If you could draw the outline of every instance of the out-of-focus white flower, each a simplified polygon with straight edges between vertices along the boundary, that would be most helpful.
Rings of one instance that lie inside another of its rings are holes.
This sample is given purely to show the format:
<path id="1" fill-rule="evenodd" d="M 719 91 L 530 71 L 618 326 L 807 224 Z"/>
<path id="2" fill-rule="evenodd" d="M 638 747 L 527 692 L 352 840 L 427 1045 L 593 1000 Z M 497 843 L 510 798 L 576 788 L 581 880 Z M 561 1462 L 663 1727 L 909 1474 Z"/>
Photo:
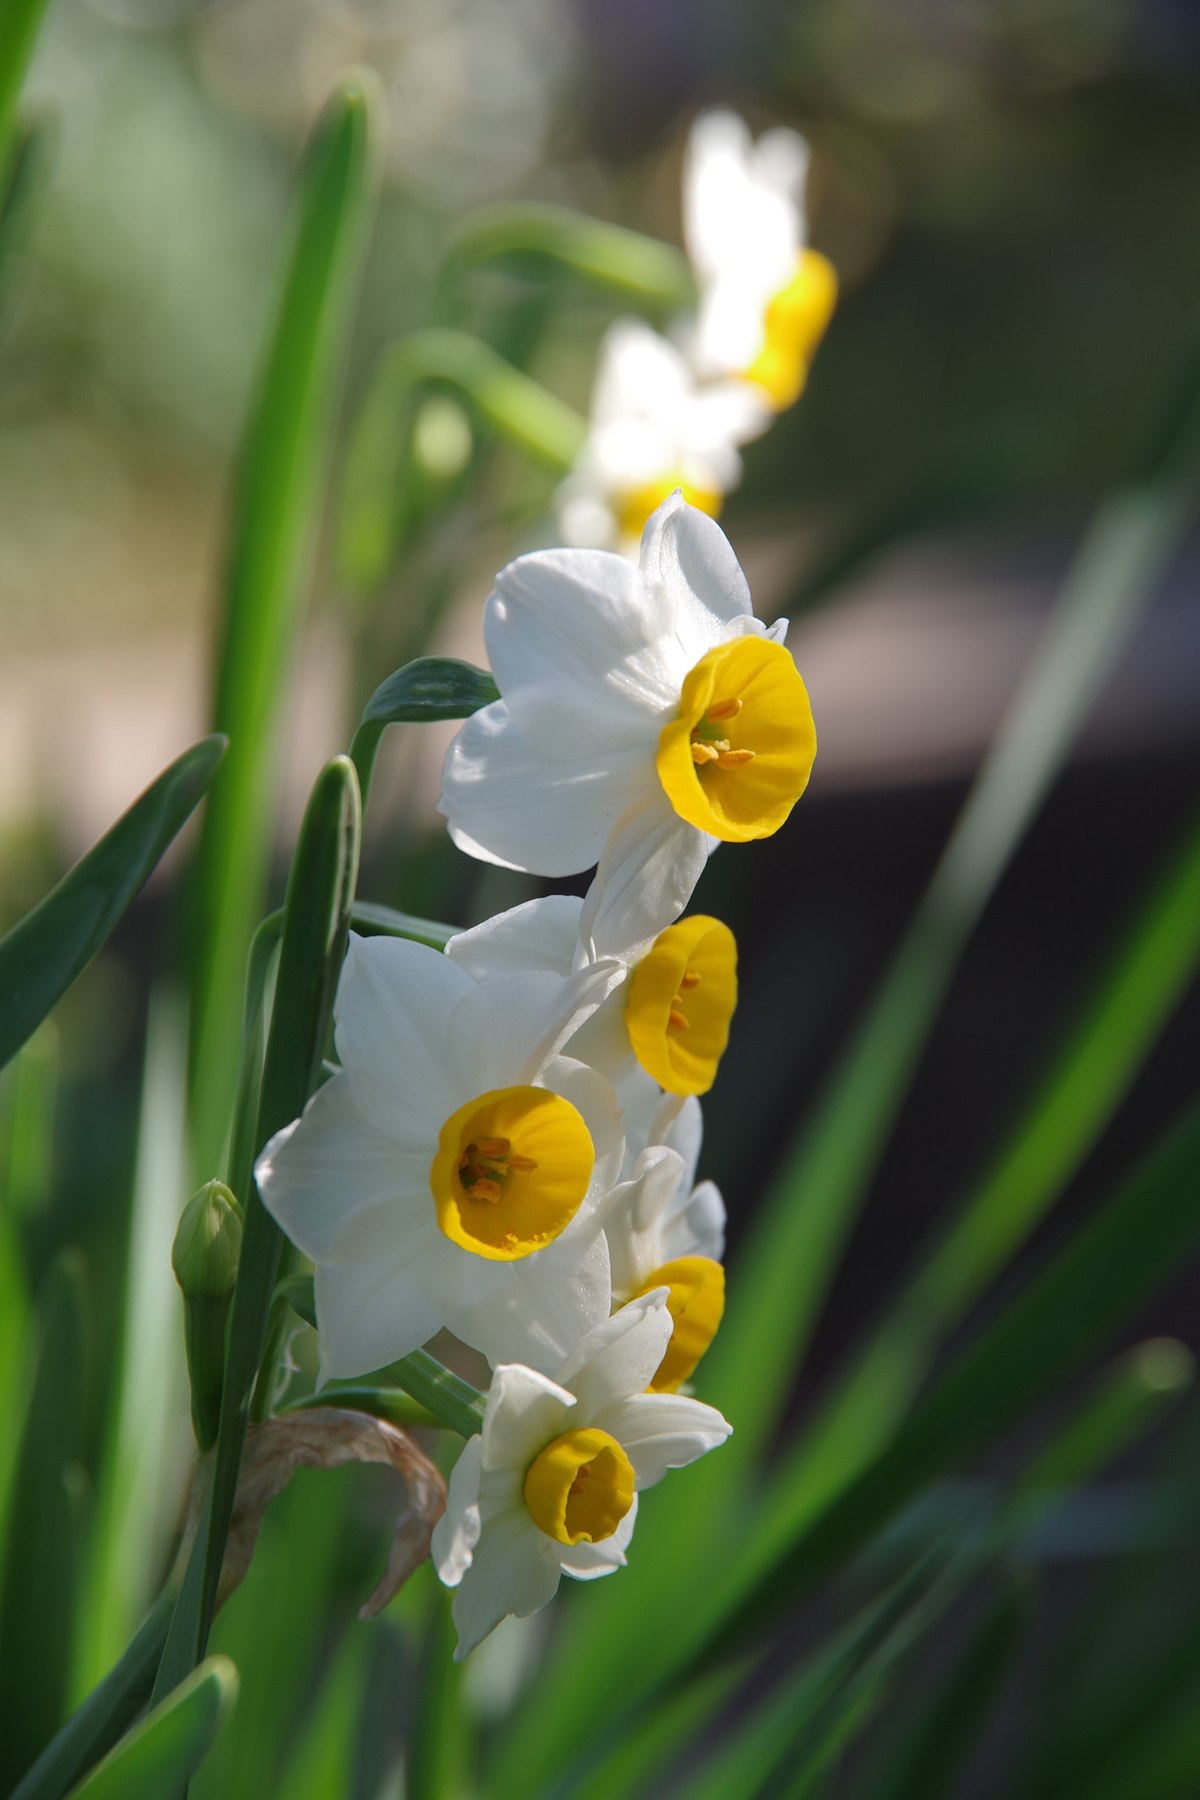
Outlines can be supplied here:
<path id="1" fill-rule="evenodd" d="M 716 518 L 725 495 L 738 485 L 741 475 L 740 445 L 761 434 L 771 421 L 771 410 L 760 390 L 737 379 L 702 383 L 678 346 L 639 320 L 621 319 L 612 324 L 601 343 L 587 439 L 575 470 L 558 492 L 559 516 L 566 541 L 572 545 L 627 549 L 635 547 L 649 516 L 677 488 L 689 503 Z"/>
<path id="2" fill-rule="evenodd" d="M 334 1009 L 340 1070 L 314 1095 L 301 1118 L 269 1141 L 255 1173 L 264 1203 L 290 1238 L 313 1260 L 322 1378 L 353 1376 L 382 1366 L 421 1345 L 443 1325 L 490 1358 L 553 1369 L 584 1332 L 610 1312 L 609 1258 L 598 1210 L 619 1177 L 623 1145 L 615 1095 L 603 1076 L 558 1051 L 621 973 L 611 962 L 584 969 L 568 980 L 546 973 L 478 982 L 437 951 L 404 940 L 352 938 Z"/>
<path id="3" fill-rule="evenodd" d="M 753 615 L 746 581 L 724 534 L 713 521 L 674 493 L 646 524 L 637 568 L 610 552 L 575 549 L 526 554 L 501 571 L 485 612 L 485 639 L 501 699 L 468 718 L 447 752 L 440 805 L 458 847 L 487 861 L 544 875 L 568 875 L 599 864 L 581 924 L 582 939 L 591 949 L 631 942 L 647 913 L 666 922 L 682 914 L 714 843 L 762 838 L 778 830 L 806 785 L 817 745 L 807 693 L 783 640 L 786 620 L 768 628 Z"/>
<path id="4" fill-rule="evenodd" d="M 738 376 L 754 384 L 773 410 L 782 411 L 795 401 L 805 384 L 811 359 L 832 314 L 837 294 L 837 276 L 826 258 L 808 248 L 802 193 L 810 153 L 804 139 L 790 129 L 773 129 L 754 142 L 744 121 L 730 111 L 715 111 L 696 118 L 684 154 L 683 201 L 685 243 L 700 284 L 700 301 L 690 351 L 697 374 L 707 378 Z"/>
<path id="5" fill-rule="evenodd" d="M 724 1441 L 731 1428 L 715 1409 L 676 1395 L 645 1392 L 666 1351 L 672 1327 L 662 1291 L 638 1299 L 586 1335 L 551 1379 L 521 1365 L 497 1367 L 489 1392 L 482 1433 L 468 1441 L 451 1476 L 447 1509 L 433 1536 L 433 1559 L 443 1583 L 457 1589 L 452 1609 L 459 1640 L 455 1658 L 462 1659 L 507 1615 L 526 1616 L 550 1602 L 564 1573 L 584 1581 L 608 1574 L 624 1563 L 636 1516 L 639 1492 Z"/>
<path id="6" fill-rule="evenodd" d="M 639 922 L 637 941 L 626 947 L 609 946 L 607 952 L 626 966 L 627 976 L 571 1039 L 570 1052 L 618 1083 L 631 1057 L 665 1090 L 675 1095 L 702 1094 L 710 1089 L 726 1045 L 737 996 L 736 943 L 727 925 L 707 915 L 693 915 L 669 924 L 652 936 L 656 922 L 647 916 Z M 567 978 L 589 959 L 579 933 L 586 902 L 575 897 L 555 895 L 525 903 L 450 939 L 445 952 L 476 979 L 544 969 Z"/>

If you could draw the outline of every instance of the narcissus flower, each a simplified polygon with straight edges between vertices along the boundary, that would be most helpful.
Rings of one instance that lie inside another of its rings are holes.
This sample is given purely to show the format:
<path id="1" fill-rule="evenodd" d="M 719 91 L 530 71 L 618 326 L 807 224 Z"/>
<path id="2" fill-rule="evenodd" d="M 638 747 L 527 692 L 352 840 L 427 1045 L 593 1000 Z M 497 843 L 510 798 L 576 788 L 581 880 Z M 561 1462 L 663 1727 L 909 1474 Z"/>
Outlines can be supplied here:
<path id="1" fill-rule="evenodd" d="M 263 1202 L 287 1234 L 313 1260 L 322 1379 L 373 1371 L 419 1346 L 443 1325 L 490 1358 L 553 1368 L 586 1330 L 610 1311 L 610 1271 L 598 1206 L 618 1180 L 623 1146 L 615 1096 L 604 1077 L 558 1051 L 621 973 L 618 965 L 601 963 L 566 979 L 547 973 L 478 982 L 441 953 L 404 940 L 352 938 L 334 1009 L 340 1069 L 313 1097 L 301 1118 L 270 1140 L 255 1170 Z"/>
<path id="2" fill-rule="evenodd" d="M 694 1183 L 702 1136 L 701 1106 L 694 1097 L 681 1102 L 654 1097 L 641 1073 L 622 1082 L 618 1090 L 626 1132 L 626 1164 L 630 1176 L 617 1187 L 605 1214 L 615 1306 L 658 1289 L 665 1289 L 674 1329 L 661 1364 L 649 1385 L 653 1391 L 671 1392 L 689 1380 L 716 1333 L 723 1317 L 725 1284 L 722 1263 L 726 1214 L 720 1190 L 710 1181 Z"/>
<path id="3" fill-rule="evenodd" d="M 736 942 L 727 926 L 708 915 L 693 915 L 666 926 L 646 942 L 655 922 L 647 916 L 639 928 L 639 941 L 615 954 L 630 972 L 573 1038 L 570 1053 L 618 1081 L 630 1056 L 668 1092 L 678 1095 L 705 1093 L 711 1086 L 726 1045 L 737 997 Z M 547 896 L 500 914 L 450 940 L 446 953 L 476 978 L 547 969 L 565 978 L 580 967 L 586 954 L 579 935 L 584 902 L 570 896 Z"/>
<path id="4" fill-rule="evenodd" d="M 485 613 L 485 638 L 501 699 L 467 719 L 447 754 L 440 805 L 458 847 L 486 860 L 544 875 L 568 875 L 600 863 L 581 924 L 592 953 L 632 940 L 646 912 L 667 922 L 683 912 L 715 841 L 745 841 L 770 835 L 782 824 L 807 784 L 815 752 L 815 732 L 805 687 L 784 644 L 785 620 L 769 628 L 754 617 L 746 581 L 721 528 L 676 493 L 661 505 L 646 525 L 638 568 L 605 551 L 561 550 L 524 555 L 501 571 Z"/>
<path id="5" fill-rule="evenodd" d="M 587 1581 L 622 1567 L 636 1517 L 639 1492 L 724 1441 L 731 1428 L 718 1412 L 691 1399 L 645 1391 L 663 1357 L 672 1328 L 662 1291 L 642 1297 L 587 1334 L 552 1378 L 521 1366 L 501 1366 L 494 1371 L 481 1434 L 469 1440 L 452 1473 L 446 1512 L 434 1532 L 432 1554 L 441 1580 L 457 1590 L 452 1608 L 459 1640 L 455 1658 L 462 1659 L 507 1615 L 526 1616 L 550 1602 L 564 1574 Z"/>
<path id="6" fill-rule="evenodd" d="M 575 470 L 558 492 L 559 515 L 567 542 L 577 545 L 635 549 L 648 517 L 675 488 L 691 504 L 716 518 L 725 497 L 741 480 L 739 446 L 764 432 L 773 414 L 760 389 L 741 381 L 700 382 L 680 347 L 639 320 L 621 319 L 612 324 L 601 343 L 587 440 Z"/>
<path id="7" fill-rule="evenodd" d="M 802 137 L 787 129 L 773 129 L 754 142 L 744 122 L 732 112 L 718 111 L 699 116 L 689 136 L 684 166 L 684 230 L 686 245 L 700 283 L 700 302 L 691 353 L 700 375 L 738 376 L 753 384 L 772 409 L 780 412 L 795 402 L 806 382 L 810 361 L 832 315 L 837 295 L 837 276 L 826 258 L 807 247 L 802 191 L 808 163 L 808 148 Z"/>

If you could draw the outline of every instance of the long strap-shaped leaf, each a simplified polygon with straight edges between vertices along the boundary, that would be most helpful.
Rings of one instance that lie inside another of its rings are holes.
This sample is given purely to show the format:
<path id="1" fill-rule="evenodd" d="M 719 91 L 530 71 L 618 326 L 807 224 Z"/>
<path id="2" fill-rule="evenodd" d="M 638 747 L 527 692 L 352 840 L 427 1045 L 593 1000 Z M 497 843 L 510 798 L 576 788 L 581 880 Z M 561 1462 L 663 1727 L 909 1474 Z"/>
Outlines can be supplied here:
<path id="1" fill-rule="evenodd" d="M 344 956 L 357 869 L 361 811 L 354 769 L 348 758 L 338 757 L 324 768 L 308 804 L 289 880 L 274 1006 L 264 1065 L 256 1147 L 300 1114 L 315 1085 L 329 1032 L 335 988 Z M 178 1684 L 204 1655 L 234 1501 L 251 1400 L 258 1374 L 284 1239 L 249 1180 L 245 1184 L 243 1245 L 231 1316 L 229 1349 L 211 1492 L 186 1572 L 155 1689 L 156 1699 Z"/>
<path id="2" fill-rule="evenodd" d="M 0 1067 L 23 1045 L 96 953 L 205 792 L 225 752 L 226 739 L 214 735 L 197 744 L 172 763 L 43 900 L 0 941 L 0 992 L 5 996 L 0 1015 Z"/>
<path id="3" fill-rule="evenodd" d="M 46 0 L 6 0 L 0 10 L 0 189 L 4 187 L 16 117 L 18 97 L 46 5 Z"/>
<path id="4" fill-rule="evenodd" d="M 319 498 L 332 409 L 376 184 L 372 90 L 358 80 L 346 82 L 327 106 L 306 156 L 294 244 L 271 343 L 242 447 L 234 493 L 214 718 L 233 744 L 206 819 L 198 870 L 196 1004 L 193 1034 L 196 1080 L 193 1098 L 196 1181 L 216 1175 L 232 1102 L 244 963 L 261 908 L 271 843 L 273 742 L 292 641 L 303 601 L 320 508 Z"/>
<path id="5" fill-rule="evenodd" d="M 237 1670 L 227 1657 L 212 1657 L 200 1667 L 163 1702 L 75 1789 L 71 1800 L 158 1800 L 191 1777 L 203 1762 L 234 1703 L 238 1687 Z"/>

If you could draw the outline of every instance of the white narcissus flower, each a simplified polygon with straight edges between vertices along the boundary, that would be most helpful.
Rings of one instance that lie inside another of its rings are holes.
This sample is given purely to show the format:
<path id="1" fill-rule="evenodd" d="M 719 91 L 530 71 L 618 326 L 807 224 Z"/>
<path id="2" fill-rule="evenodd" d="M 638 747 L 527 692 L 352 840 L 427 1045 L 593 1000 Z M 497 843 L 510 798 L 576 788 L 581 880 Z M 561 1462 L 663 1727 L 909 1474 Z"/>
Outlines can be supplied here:
<path id="1" fill-rule="evenodd" d="M 575 470 L 559 490 L 558 504 L 564 535 L 570 544 L 634 550 L 650 513 L 677 487 L 691 503 L 715 518 L 726 494 L 736 487 L 742 474 L 738 447 L 761 434 L 771 422 L 771 410 L 760 390 L 741 381 L 700 382 L 680 348 L 639 320 L 619 319 L 608 329 L 601 343 L 591 405 L 589 433 Z"/>
<path id="2" fill-rule="evenodd" d="M 545 973 L 478 982 L 441 953 L 405 940 L 352 938 L 334 1009 L 340 1068 L 312 1098 L 301 1118 L 269 1141 L 255 1172 L 263 1203 L 294 1243 L 313 1260 L 322 1378 L 357 1376 L 414 1350 L 444 1325 L 490 1359 L 552 1368 L 587 1329 L 610 1312 L 610 1270 L 598 1208 L 619 1177 L 623 1146 L 615 1096 L 606 1079 L 558 1050 L 621 973 L 617 964 L 599 964 L 568 979 Z"/>
<path id="3" fill-rule="evenodd" d="M 765 838 L 780 827 L 807 784 L 817 744 L 805 687 L 783 642 L 786 620 L 768 628 L 753 615 L 748 587 L 728 541 L 714 522 L 674 493 L 652 516 L 644 531 L 638 567 L 605 551 L 559 550 L 524 555 L 501 571 L 486 607 L 484 635 L 501 699 L 468 718 L 447 752 L 440 808 L 460 849 L 500 865 L 552 876 L 573 874 L 599 863 L 580 929 L 592 951 L 632 941 L 646 913 L 667 923 L 683 912 L 714 843 Z"/>
<path id="4" fill-rule="evenodd" d="M 443 1583 L 457 1589 L 452 1610 L 459 1637 L 456 1659 L 463 1659 L 506 1616 L 526 1617 L 551 1601 L 564 1573 L 586 1581 L 622 1567 L 635 1522 L 639 1492 L 724 1441 L 731 1428 L 717 1410 L 681 1396 L 645 1392 L 662 1359 L 672 1329 L 663 1293 L 642 1297 L 587 1334 L 552 1378 L 521 1366 L 501 1366 L 494 1372 L 481 1434 L 468 1441 L 451 1476 L 446 1512 L 434 1531 L 432 1555 Z"/>
<path id="5" fill-rule="evenodd" d="M 657 921 L 648 912 L 636 923 L 637 939 L 627 947 L 605 947 L 624 966 L 628 974 L 570 1040 L 570 1053 L 618 1083 L 633 1059 L 663 1088 L 676 1095 L 701 1094 L 711 1088 L 728 1036 L 737 997 L 737 946 L 730 928 L 709 915 L 692 915 L 656 930 Z M 586 963 L 588 951 L 579 938 L 585 902 L 575 897 L 555 895 L 525 903 L 450 939 L 445 953 L 476 979 L 541 970 L 567 977 Z"/>
<path id="6" fill-rule="evenodd" d="M 693 125 L 685 152 L 683 194 L 685 243 L 700 284 L 700 302 L 691 351 L 698 373 L 711 377 L 739 376 L 753 383 L 773 409 L 780 412 L 793 403 L 804 387 L 811 359 L 836 303 L 837 277 L 828 260 L 805 245 L 806 223 L 801 195 L 810 155 L 804 139 L 788 129 L 774 129 L 753 142 L 745 122 L 730 111 L 702 114 Z"/>

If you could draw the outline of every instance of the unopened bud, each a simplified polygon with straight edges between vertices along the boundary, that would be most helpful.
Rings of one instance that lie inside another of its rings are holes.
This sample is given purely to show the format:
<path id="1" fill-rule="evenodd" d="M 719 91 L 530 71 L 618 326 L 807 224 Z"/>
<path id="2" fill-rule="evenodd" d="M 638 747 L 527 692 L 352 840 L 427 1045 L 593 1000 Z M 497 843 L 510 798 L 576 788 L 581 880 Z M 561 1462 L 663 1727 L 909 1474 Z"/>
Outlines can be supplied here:
<path id="1" fill-rule="evenodd" d="M 221 1299 L 231 1293 L 236 1279 L 242 1236 L 241 1213 L 234 1195 L 224 1183 L 213 1179 L 194 1194 L 182 1213 L 172 1249 L 172 1266 L 177 1280 L 186 1297 Z"/>
<path id="2" fill-rule="evenodd" d="M 242 1217 L 234 1195 L 222 1182 L 213 1179 L 193 1196 L 182 1213 L 172 1251 L 172 1267 L 185 1299 L 185 1336 L 194 1432 L 200 1452 L 206 1451 L 215 1440 L 219 1420 L 225 1357 L 225 1329 L 238 1267 L 242 1236 Z"/>

